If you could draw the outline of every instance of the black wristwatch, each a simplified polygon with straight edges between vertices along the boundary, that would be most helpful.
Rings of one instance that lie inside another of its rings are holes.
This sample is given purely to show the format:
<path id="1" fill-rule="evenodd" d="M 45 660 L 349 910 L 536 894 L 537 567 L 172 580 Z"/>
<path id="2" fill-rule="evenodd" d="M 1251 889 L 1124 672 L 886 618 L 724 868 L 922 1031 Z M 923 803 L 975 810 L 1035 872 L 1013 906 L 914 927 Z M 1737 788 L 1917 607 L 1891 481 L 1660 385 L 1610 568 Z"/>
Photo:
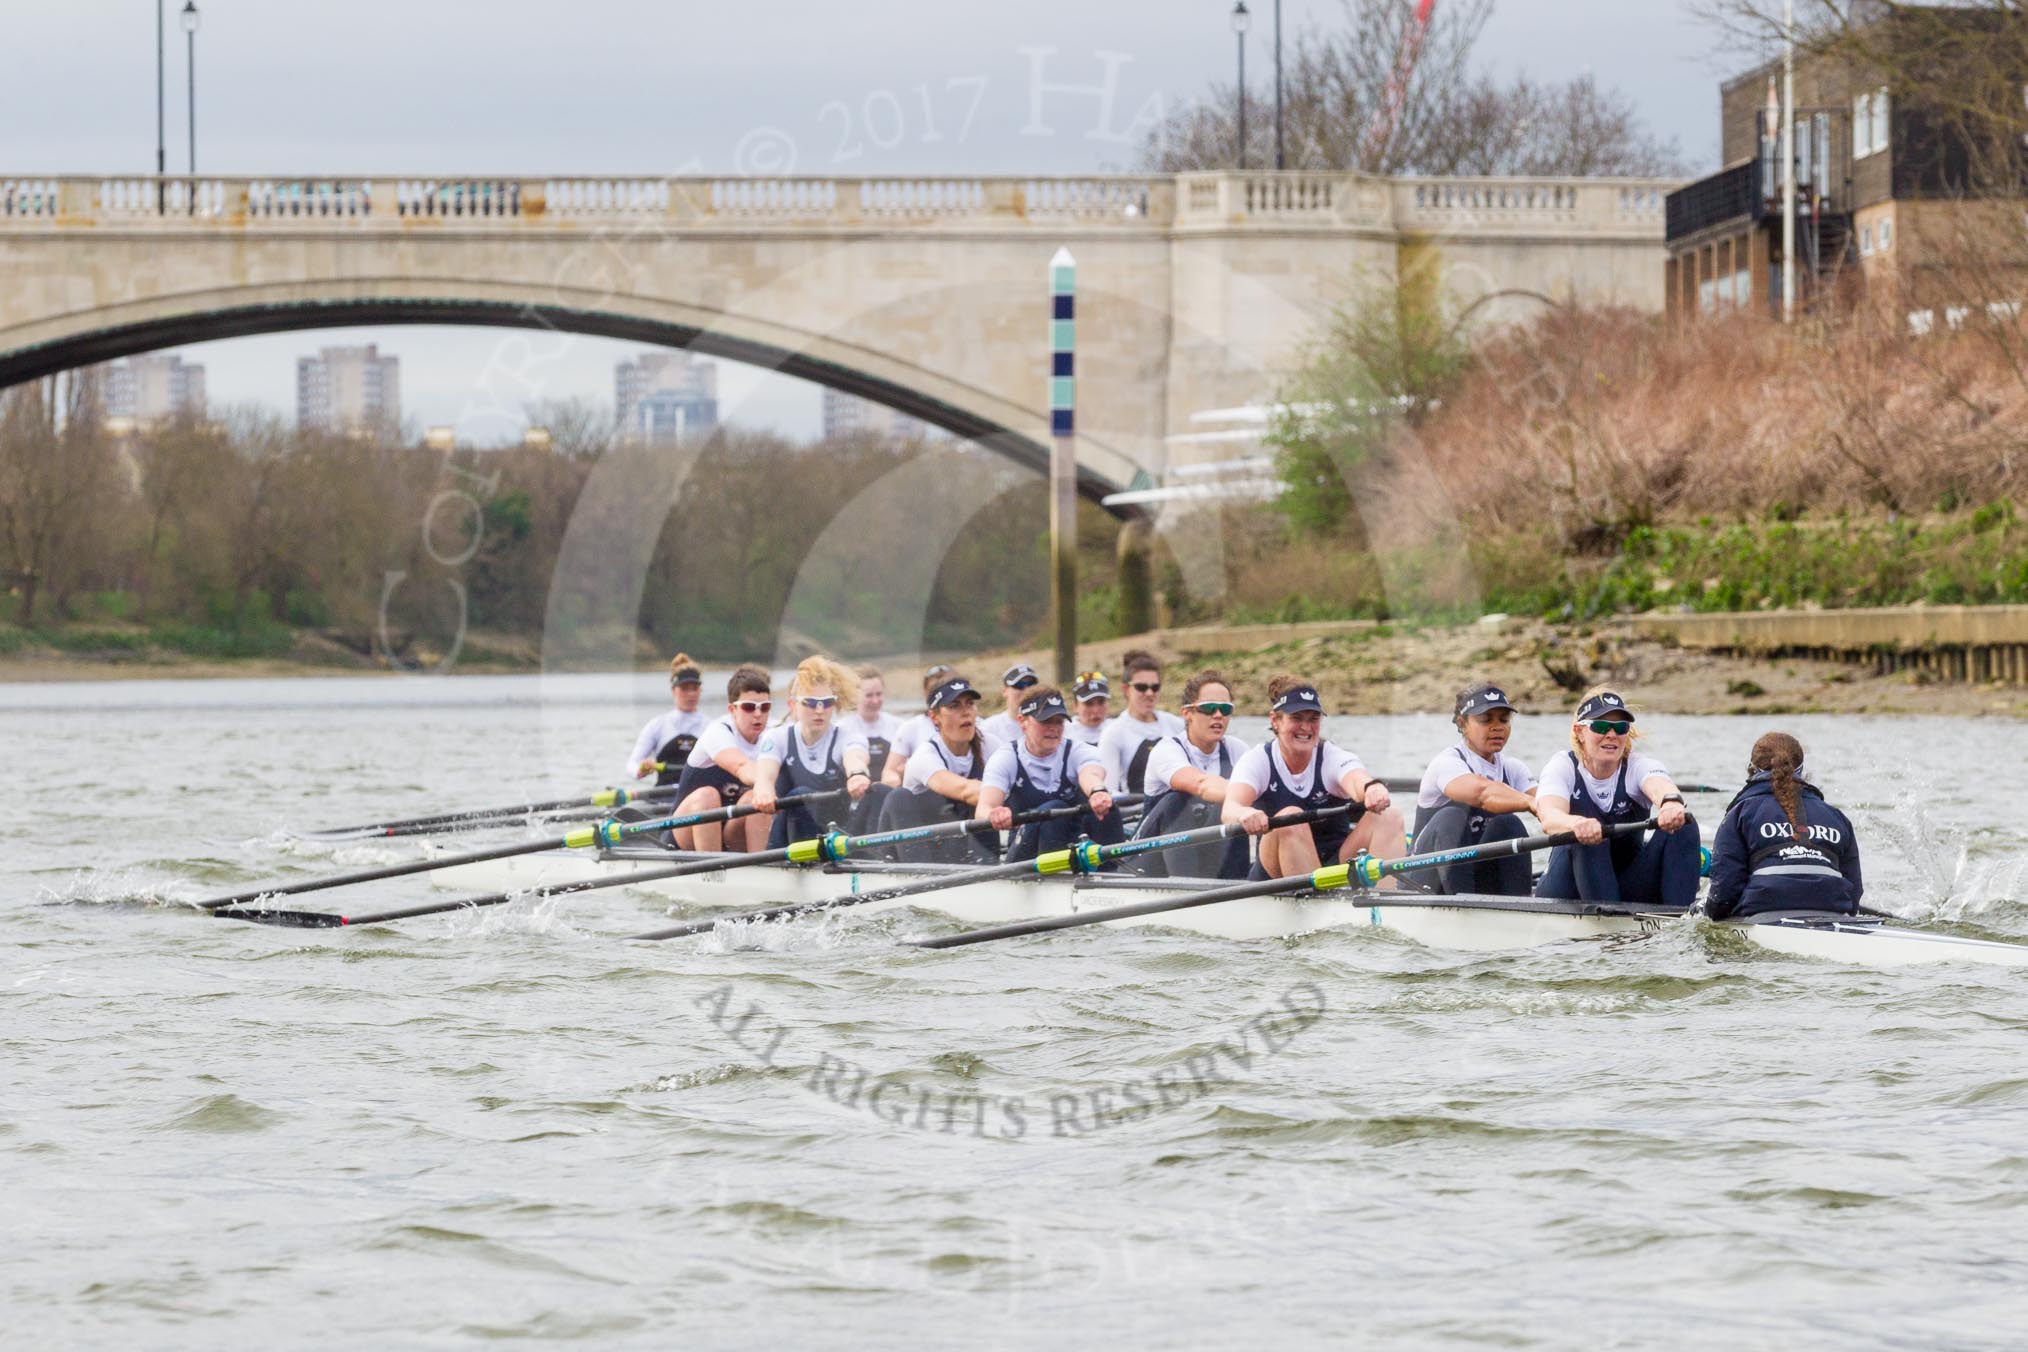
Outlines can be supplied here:
<path id="1" fill-rule="evenodd" d="M 1683 796 L 1679 793 L 1673 792 L 1663 796 L 1659 801 L 1658 805 L 1674 802 L 1680 805 L 1686 805 Z"/>

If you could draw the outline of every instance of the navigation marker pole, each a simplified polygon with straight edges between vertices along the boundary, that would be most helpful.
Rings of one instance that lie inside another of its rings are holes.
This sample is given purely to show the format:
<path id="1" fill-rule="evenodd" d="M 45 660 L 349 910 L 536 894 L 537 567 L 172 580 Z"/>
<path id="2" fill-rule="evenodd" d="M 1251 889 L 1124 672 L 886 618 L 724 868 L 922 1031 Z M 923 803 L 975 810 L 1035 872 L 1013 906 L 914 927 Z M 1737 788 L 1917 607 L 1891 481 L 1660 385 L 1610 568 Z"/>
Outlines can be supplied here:
<path id="1" fill-rule="evenodd" d="M 1068 248 L 1060 248 L 1050 261 L 1051 307 L 1051 367 L 1049 395 L 1052 446 L 1050 469 L 1051 596 L 1055 638 L 1055 682 L 1066 689 L 1075 678 L 1077 639 L 1077 471 L 1075 449 L 1075 372 L 1074 349 L 1076 266 Z"/>

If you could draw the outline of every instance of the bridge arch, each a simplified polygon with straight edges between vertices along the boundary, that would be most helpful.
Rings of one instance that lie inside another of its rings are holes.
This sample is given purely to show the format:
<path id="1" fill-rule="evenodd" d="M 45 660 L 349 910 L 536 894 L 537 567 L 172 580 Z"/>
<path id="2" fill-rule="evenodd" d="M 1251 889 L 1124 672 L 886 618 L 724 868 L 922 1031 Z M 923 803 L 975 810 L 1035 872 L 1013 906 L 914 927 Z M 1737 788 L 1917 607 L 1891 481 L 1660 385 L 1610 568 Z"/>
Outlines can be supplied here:
<path id="1" fill-rule="evenodd" d="M 1036 473 L 1048 472 L 1047 417 L 986 390 L 854 343 L 752 317 L 671 300 L 563 286 L 547 286 L 538 300 L 524 283 L 357 276 L 182 292 L 91 309 L 18 329 L 11 336 L 16 345 L 0 350 L 0 388 L 82 366 L 180 345 L 272 333 L 361 326 L 452 325 L 549 331 L 676 347 L 769 369 L 869 399 L 968 439 Z M 1081 430 L 1079 491 L 1094 500 L 1128 486 L 1138 468 L 1132 458 Z M 1121 517 L 1137 515 L 1137 508 L 1109 508 Z"/>

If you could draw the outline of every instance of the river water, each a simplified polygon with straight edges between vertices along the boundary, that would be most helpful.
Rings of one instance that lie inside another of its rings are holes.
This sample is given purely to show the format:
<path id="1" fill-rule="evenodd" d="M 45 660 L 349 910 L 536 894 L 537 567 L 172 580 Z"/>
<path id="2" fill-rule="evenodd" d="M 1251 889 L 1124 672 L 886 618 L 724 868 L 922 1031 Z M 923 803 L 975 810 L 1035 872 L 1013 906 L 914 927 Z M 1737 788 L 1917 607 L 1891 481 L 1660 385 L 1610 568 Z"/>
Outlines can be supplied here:
<path id="1" fill-rule="evenodd" d="M 1467 956 L 1364 931 L 1237 945 L 1163 931 L 1082 930 L 940 954 L 895 945 L 948 923 L 913 912 L 804 925 L 768 951 L 618 943 L 662 908 L 619 890 L 371 930 L 304 932 L 221 923 L 133 896 L 184 898 L 400 858 L 407 844 L 305 845 L 287 832 L 605 785 L 661 694 L 652 676 L 0 685 L 7 842 L 0 868 L 0 1284 L 11 1346 L 449 1348 L 498 1339 L 642 1346 L 1204 1346 L 1361 1341 L 1508 1346 L 2018 1346 L 2028 1284 L 2028 971 L 1962 966 L 1879 973 L 1774 956 L 1688 925 L 1634 941 Z M 2018 723 L 1827 717 L 1779 719 L 1806 740 L 1817 777 L 1860 823 L 1873 902 L 1990 937 L 2028 938 L 2028 812 Z M 1762 720 L 1654 717 L 1648 746 L 1685 779 L 1731 782 Z M 1445 741 L 1443 719 L 1332 719 L 1332 734 L 1388 774 L 1414 773 Z M 328 895 L 352 908 L 431 896 L 411 879 Z M 1559 735 L 1551 717 L 1522 719 L 1513 749 L 1539 766 Z"/>

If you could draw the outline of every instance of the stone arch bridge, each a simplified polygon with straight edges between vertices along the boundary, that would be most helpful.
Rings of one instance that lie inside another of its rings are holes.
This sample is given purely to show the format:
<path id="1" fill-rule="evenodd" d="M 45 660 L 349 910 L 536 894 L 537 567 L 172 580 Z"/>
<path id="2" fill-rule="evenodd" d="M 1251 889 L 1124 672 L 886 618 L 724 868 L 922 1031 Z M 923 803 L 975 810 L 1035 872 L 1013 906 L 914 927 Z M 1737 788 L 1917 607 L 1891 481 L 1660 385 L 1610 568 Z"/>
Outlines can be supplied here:
<path id="1" fill-rule="evenodd" d="M 234 178 L 0 177 L 0 385 L 165 346 L 254 333 L 371 323 L 472 323 L 578 332 L 682 346 L 779 369 L 887 403 L 1037 468 L 1047 465 L 1048 258 L 1065 245 L 1077 256 L 1081 489 L 1094 496 L 1157 479 L 1198 452 L 1176 441 L 1194 411 L 1269 398 L 1328 308 L 1360 285 L 1393 281 L 1411 259 L 1436 258 L 1448 296 L 1481 323 L 1520 317 L 1541 299 L 1662 309 L 1664 195 L 1674 184 L 1657 180 L 1379 179 L 1347 174 L 1214 174 L 1061 178 Z M 540 372 L 504 370 L 503 381 L 539 381 Z"/>

